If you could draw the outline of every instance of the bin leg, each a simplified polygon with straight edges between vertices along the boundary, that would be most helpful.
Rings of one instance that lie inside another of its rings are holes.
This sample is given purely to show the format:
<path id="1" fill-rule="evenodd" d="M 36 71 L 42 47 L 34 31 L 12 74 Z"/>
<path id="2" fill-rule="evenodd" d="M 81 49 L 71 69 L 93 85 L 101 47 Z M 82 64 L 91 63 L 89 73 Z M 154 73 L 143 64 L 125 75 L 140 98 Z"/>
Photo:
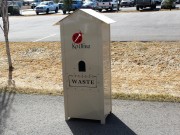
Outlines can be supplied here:
<path id="1" fill-rule="evenodd" d="M 69 120 L 67 115 L 65 115 L 65 121 Z"/>
<path id="2" fill-rule="evenodd" d="M 101 120 L 101 124 L 105 124 L 105 118 L 104 118 L 102 119 Z"/>

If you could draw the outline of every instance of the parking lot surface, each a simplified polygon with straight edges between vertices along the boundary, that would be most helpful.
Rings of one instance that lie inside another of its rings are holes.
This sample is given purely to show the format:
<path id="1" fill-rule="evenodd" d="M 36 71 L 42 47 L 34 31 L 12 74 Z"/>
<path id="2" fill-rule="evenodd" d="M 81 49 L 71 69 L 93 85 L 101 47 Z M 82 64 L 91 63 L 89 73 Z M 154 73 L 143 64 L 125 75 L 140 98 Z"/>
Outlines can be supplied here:
<path id="1" fill-rule="evenodd" d="M 67 121 L 64 120 L 64 102 L 62 96 L 56 96 L 34 95 L 25 95 L 9 93 L 0 93 L 0 134 L 3 135 L 72 135 L 70 134 L 79 135 L 142 135 L 178 135 L 180 132 L 180 103 L 156 102 L 135 101 L 117 100 L 113 100 L 113 108 L 112 114 L 107 117 L 105 125 L 101 125 L 99 121 L 88 120 L 78 119 L 71 119 Z"/>
<path id="2" fill-rule="evenodd" d="M 114 41 L 179 41 L 180 33 L 179 25 L 180 23 L 180 10 L 175 10 L 173 11 L 164 11 L 144 12 L 122 13 L 115 13 L 117 12 L 109 13 L 103 13 L 108 17 L 116 21 L 116 23 L 111 24 L 111 40 Z M 25 17 L 23 16 L 19 16 L 15 17 L 15 16 L 10 17 L 10 28 L 9 37 L 10 41 L 19 42 L 31 42 L 48 41 L 46 42 L 53 41 L 60 41 L 60 31 L 58 26 L 53 25 L 61 19 L 67 16 L 60 14 L 55 15 L 54 13 L 47 15 L 45 14 Z M 4 41 L 3 33 L 0 33 L 0 41 Z M 3 22 L 1 20 L 0 24 Z"/>

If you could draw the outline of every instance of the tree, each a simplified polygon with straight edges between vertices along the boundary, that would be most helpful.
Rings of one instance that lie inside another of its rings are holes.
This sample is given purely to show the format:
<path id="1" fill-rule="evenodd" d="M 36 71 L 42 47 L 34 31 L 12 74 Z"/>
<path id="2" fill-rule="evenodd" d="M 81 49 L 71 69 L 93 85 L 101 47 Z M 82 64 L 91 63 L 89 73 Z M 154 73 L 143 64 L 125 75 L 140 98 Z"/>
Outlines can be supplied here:
<path id="1" fill-rule="evenodd" d="M 3 31 L 5 40 L 6 52 L 8 60 L 9 72 L 9 79 L 8 83 L 10 83 L 12 80 L 12 74 L 13 68 L 12 63 L 10 50 L 9 43 L 9 36 L 8 38 L 9 32 L 9 23 L 8 8 L 8 4 L 7 0 L 0 0 L 0 12 L 2 17 L 3 25 L 2 27 L 0 24 L 0 27 L 2 30 Z"/>
<path id="2" fill-rule="evenodd" d="M 72 9 L 72 0 L 63 0 L 63 4 L 64 4 L 63 10 L 70 12 Z"/>
<path id="3" fill-rule="evenodd" d="M 176 1 L 174 0 L 168 0 L 167 3 L 168 1 L 168 6 L 171 11 L 172 8 L 174 7 L 172 7 L 174 2 Z"/>

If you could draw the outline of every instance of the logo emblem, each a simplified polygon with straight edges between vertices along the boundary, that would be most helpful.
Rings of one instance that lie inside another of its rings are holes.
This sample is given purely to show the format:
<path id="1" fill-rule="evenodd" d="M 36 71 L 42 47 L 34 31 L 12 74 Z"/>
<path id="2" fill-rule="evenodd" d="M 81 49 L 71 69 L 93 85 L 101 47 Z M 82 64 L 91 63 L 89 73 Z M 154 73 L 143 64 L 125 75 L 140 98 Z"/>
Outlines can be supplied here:
<path id="1" fill-rule="evenodd" d="M 82 33 L 80 32 L 73 34 L 72 39 L 74 43 L 79 44 L 82 42 Z"/>

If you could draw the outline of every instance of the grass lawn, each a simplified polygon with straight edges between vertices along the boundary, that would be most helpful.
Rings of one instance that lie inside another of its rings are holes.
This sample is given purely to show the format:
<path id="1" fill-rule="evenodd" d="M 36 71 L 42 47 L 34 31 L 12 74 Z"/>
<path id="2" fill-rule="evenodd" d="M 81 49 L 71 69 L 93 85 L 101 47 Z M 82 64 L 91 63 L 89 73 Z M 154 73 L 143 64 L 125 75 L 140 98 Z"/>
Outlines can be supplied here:
<path id="1" fill-rule="evenodd" d="M 146 100 L 161 101 L 169 101 L 180 102 L 180 42 L 112 42 L 111 45 L 112 88 L 112 94 L 113 98 L 126 99 Z M 20 93 L 46 94 L 61 95 L 63 94 L 62 71 L 61 52 L 60 48 L 61 46 L 59 42 L 39 42 L 35 43 L 31 42 L 27 43 L 28 42 L 11 42 L 10 45 L 11 50 L 14 69 L 13 74 L 13 79 L 15 84 L 12 89 L 12 87 L 7 87 L 8 73 L 7 66 L 7 59 L 5 51 L 5 46 L 3 42 L 0 42 L 0 90 L 9 90 Z"/>

